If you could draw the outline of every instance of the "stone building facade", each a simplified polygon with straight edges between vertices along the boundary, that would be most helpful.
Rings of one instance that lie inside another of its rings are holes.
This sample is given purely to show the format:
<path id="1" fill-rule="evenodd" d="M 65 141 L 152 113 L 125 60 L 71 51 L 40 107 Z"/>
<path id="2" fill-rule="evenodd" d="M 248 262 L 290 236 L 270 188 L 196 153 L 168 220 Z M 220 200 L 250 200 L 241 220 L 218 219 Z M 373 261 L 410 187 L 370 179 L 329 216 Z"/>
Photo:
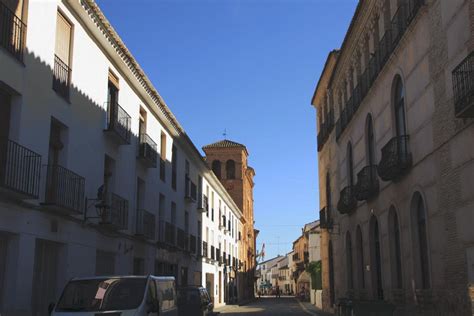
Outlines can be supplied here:
<path id="1" fill-rule="evenodd" d="M 254 297 L 256 282 L 255 276 L 256 268 L 256 239 L 258 234 L 258 230 L 254 229 L 254 208 L 253 190 L 254 184 L 253 179 L 255 175 L 254 169 L 248 165 L 248 153 L 247 148 L 243 145 L 226 139 L 203 147 L 206 157 L 206 161 L 208 165 L 213 171 L 216 176 L 221 182 L 244 215 L 240 217 L 238 235 L 239 247 L 241 262 L 241 275 L 238 292 L 242 294 L 241 299 L 250 299 Z M 238 221 L 234 218 L 229 218 L 227 213 L 222 213 L 218 215 L 225 221 Z"/>
<path id="2" fill-rule="evenodd" d="M 323 289 L 323 308 L 333 312 L 338 305 L 346 309 L 373 308 L 393 310 L 395 315 L 472 315 L 474 271 L 474 150 L 474 101 L 474 2 L 469 0 L 366 0 L 359 3 L 340 50 L 330 52 L 311 101 L 317 112 L 318 150 L 322 237 Z"/>

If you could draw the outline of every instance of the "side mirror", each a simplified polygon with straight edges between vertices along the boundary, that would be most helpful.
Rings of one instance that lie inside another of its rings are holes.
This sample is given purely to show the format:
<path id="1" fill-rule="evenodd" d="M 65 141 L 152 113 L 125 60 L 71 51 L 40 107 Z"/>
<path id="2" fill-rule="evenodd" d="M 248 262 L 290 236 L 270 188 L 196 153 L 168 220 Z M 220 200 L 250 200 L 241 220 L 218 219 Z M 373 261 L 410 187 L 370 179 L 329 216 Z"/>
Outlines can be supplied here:
<path id="1" fill-rule="evenodd" d="M 55 306 L 55 303 L 50 303 L 48 306 L 48 315 L 51 315 L 54 310 Z"/>

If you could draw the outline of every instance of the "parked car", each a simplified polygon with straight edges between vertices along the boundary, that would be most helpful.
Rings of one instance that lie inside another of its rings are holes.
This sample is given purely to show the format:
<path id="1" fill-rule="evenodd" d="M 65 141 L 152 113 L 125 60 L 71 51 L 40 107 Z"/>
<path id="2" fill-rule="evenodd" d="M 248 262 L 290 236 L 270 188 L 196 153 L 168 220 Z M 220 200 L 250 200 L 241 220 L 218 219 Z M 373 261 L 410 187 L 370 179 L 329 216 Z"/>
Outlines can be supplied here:
<path id="1" fill-rule="evenodd" d="M 178 289 L 178 311 L 179 316 L 203 316 L 212 315 L 214 306 L 212 302 L 208 292 L 206 288 L 201 287 L 197 286 L 190 286 Z"/>
<path id="2" fill-rule="evenodd" d="M 176 297 L 175 281 L 174 277 L 159 277 L 151 276 L 123 276 L 76 278 L 68 282 L 57 304 L 50 304 L 50 315 L 55 316 L 96 316 L 98 313 L 113 316 L 117 315 L 124 316 L 178 316 Z"/>

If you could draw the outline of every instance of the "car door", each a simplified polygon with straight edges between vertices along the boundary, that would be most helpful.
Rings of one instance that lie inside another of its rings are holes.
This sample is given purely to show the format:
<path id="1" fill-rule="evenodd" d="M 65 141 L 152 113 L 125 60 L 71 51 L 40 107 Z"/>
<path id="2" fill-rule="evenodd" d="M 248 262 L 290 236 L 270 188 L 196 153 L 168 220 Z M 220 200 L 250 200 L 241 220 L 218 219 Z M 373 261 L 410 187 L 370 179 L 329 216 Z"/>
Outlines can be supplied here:
<path id="1" fill-rule="evenodd" d="M 146 315 L 153 316 L 159 316 L 160 305 L 158 297 L 157 288 L 155 283 L 151 278 L 149 281 L 146 299 L 145 313 L 146 313 L 151 310 L 152 311 Z"/>

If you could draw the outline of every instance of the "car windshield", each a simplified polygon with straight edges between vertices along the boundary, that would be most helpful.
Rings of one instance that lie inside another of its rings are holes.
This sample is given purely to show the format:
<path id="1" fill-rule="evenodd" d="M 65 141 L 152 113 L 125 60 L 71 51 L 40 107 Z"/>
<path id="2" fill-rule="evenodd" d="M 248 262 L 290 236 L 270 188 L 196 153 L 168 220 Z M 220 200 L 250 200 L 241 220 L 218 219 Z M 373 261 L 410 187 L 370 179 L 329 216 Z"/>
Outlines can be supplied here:
<path id="1" fill-rule="evenodd" d="M 57 306 L 56 311 L 101 311 L 124 310 L 136 309 L 140 304 L 143 301 L 147 279 L 145 278 L 112 278 L 110 279 L 97 279 L 72 281 L 68 283 Z"/>

